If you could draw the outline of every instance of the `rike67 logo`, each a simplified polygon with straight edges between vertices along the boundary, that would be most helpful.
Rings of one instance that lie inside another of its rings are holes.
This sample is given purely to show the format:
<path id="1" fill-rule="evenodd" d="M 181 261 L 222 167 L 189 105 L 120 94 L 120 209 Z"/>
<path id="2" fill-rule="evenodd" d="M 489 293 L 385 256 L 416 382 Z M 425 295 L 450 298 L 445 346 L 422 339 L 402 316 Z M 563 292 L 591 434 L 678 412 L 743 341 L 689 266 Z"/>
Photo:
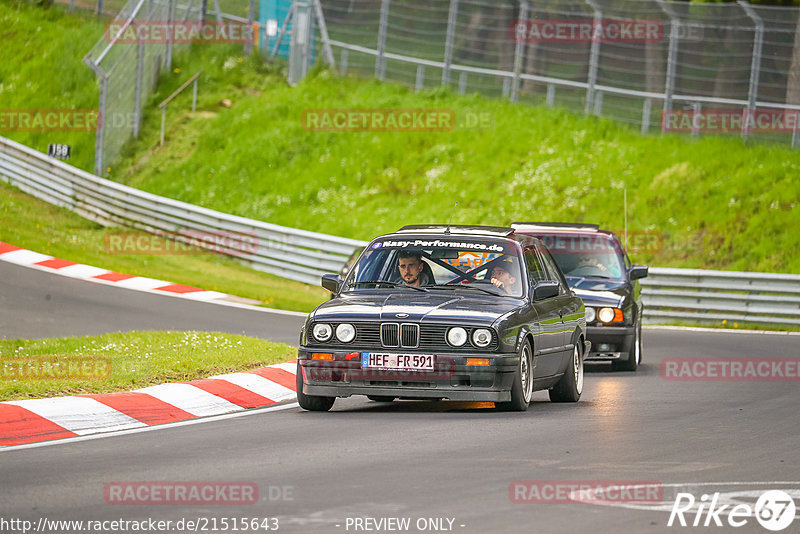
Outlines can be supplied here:
<path id="1" fill-rule="evenodd" d="M 682 526 L 704 527 L 715 526 L 721 527 L 726 526 L 737 528 L 751 523 L 753 518 L 764 528 L 771 531 L 782 531 L 791 525 L 795 518 L 796 508 L 793 497 L 783 490 L 770 490 L 761 494 L 753 507 L 748 503 L 729 504 L 722 504 L 719 491 L 712 494 L 703 494 L 698 501 L 692 493 L 677 493 L 668 521 L 667 526 L 677 525 Z"/>

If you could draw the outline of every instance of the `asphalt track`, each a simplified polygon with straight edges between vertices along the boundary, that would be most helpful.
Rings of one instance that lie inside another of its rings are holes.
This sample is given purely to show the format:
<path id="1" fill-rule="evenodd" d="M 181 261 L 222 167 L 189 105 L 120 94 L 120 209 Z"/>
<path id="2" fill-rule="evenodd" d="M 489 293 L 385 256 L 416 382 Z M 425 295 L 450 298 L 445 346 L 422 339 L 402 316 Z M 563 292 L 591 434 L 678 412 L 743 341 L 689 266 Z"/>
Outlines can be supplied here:
<path id="1" fill-rule="evenodd" d="M 666 357 L 796 357 L 800 352 L 800 336 L 644 330 L 645 362 L 636 374 L 614 373 L 602 366 L 590 366 L 582 400 L 573 405 L 551 403 L 539 392 L 526 413 L 503 413 L 463 403 L 405 401 L 384 405 L 357 398 L 338 400 L 331 413 L 307 413 L 290 404 L 281 409 L 141 432 L 0 452 L 0 519 L 84 520 L 278 517 L 281 532 L 449 532 L 416 528 L 418 518 L 452 518 L 452 531 L 462 533 L 639 533 L 679 531 L 730 532 L 769 532 L 751 517 L 744 527 L 666 527 L 675 492 L 688 491 L 697 496 L 720 491 L 727 502 L 753 503 L 762 490 L 786 489 L 800 505 L 799 383 L 759 381 L 681 382 L 663 380 L 658 363 Z M 0 263 L 0 336 L 38 337 L 150 328 L 220 330 L 292 342 L 301 319 L 104 287 Z M 103 500 L 106 483 L 128 481 L 238 481 L 258 484 L 260 501 L 251 505 L 114 505 Z M 520 480 L 557 481 L 657 481 L 664 486 L 664 504 L 640 507 L 569 502 L 558 504 L 517 504 L 509 499 L 509 486 Z M 411 518 L 409 530 L 356 530 L 347 519 L 362 518 Z M 784 532 L 800 532 L 800 517 Z M 1 532 L 21 532 L 7 527 Z"/>

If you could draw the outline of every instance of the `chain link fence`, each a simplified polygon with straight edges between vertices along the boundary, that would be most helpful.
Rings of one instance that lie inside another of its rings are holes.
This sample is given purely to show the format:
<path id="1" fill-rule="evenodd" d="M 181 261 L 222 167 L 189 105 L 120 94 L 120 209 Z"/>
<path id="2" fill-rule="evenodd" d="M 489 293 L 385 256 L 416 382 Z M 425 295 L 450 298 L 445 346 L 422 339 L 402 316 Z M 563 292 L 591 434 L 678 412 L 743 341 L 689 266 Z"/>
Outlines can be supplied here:
<path id="1" fill-rule="evenodd" d="M 445 85 L 460 93 L 476 92 L 491 97 L 562 107 L 631 124 L 644 133 L 724 134 L 800 145 L 800 9 L 735 3 L 702 3 L 659 0 L 496 0 L 321 0 L 322 9 L 329 36 L 316 35 L 314 58 L 326 57 L 325 45 L 332 46 L 339 73 L 374 77 L 421 89 Z M 84 58 L 100 79 L 99 105 L 105 121 L 97 137 L 95 172 L 103 175 L 103 164 L 114 161 L 126 139 L 137 134 L 142 103 L 154 86 L 159 68 L 169 68 L 174 49 L 187 44 L 110 42 L 104 38 Z M 263 35 L 283 27 L 285 20 L 260 20 L 257 0 L 129 0 L 114 18 L 115 23 L 152 20 L 235 20 L 252 26 Z M 107 14 L 122 0 L 97 0 L 97 4 L 79 4 Z M 245 54 L 253 50 L 251 44 L 244 44 Z M 261 53 L 269 55 L 269 47 L 261 46 Z M 66 4 L 77 0 L 55 0 Z"/>
<path id="2" fill-rule="evenodd" d="M 471 92 L 518 101 L 560 106 L 633 124 L 643 132 L 714 133 L 783 141 L 798 147 L 800 97 L 800 10 L 795 8 L 756 6 L 745 3 L 668 2 L 664 0 L 545 0 L 536 2 L 464 0 L 325 0 L 323 7 L 340 72 L 372 76 L 422 89 L 446 85 L 461 93 Z"/>

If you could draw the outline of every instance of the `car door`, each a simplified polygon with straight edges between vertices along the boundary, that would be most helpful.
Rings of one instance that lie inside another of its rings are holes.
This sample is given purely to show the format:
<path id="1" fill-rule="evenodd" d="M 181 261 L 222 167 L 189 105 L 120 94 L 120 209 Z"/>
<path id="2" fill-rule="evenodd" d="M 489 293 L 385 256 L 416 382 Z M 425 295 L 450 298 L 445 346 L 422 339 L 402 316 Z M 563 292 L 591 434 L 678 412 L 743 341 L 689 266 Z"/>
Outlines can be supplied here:
<path id="1" fill-rule="evenodd" d="M 557 264 L 549 252 L 545 247 L 540 247 L 540 253 L 543 263 L 549 278 L 558 281 L 559 285 L 559 295 L 555 298 L 558 304 L 559 313 L 562 323 L 562 349 L 563 363 L 565 366 L 569 363 L 572 352 L 572 338 L 573 334 L 579 326 L 579 321 L 583 314 L 579 300 L 575 298 Z"/>
<path id="2" fill-rule="evenodd" d="M 562 368 L 564 336 L 562 319 L 559 313 L 561 305 L 560 296 L 533 301 L 533 289 L 537 282 L 548 280 L 548 274 L 541 261 L 540 256 L 534 246 L 527 246 L 524 251 L 524 255 L 529 277 L 530 288 L 529 297 L 538 316 L 538 321 L 534 326 L 532 332 L 534 336 L 534 353 L 536 357 L 535 378 L 540 379 L 558 374 Z"/>

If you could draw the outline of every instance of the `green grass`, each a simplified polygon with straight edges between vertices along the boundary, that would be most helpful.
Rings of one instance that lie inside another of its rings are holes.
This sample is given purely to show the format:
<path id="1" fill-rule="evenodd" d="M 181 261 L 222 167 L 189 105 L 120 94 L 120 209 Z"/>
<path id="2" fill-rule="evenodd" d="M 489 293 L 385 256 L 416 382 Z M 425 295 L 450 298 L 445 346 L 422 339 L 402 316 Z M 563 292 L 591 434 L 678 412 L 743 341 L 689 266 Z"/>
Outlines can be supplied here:
<path id="1" fill-rule="evenodd" d="M 106 237 L 125 230 L 106 228 L 84 219 L 65 209 L 54 206 L 29 196 L 12 187 L 0 182 L 0 240 L 21 247 L 68 260 L 100 267 L 128 274 L 144 276 L 208 289 L 254 299 L 271 308 L 308 312 L 327 298 L 328 293 L 322 288 L 288 280 L 250 269 L 222 256 L 205 253 L 172 255 L 119 254 L 107 252 Z"/>
<path id="2" fill-rule="evenodd" d="M 156 122 L 152 121 L 140 141 L 128 145 L 127 158 L 113 168 L 112 177 L 135 187 L 226 212 L 299 228 L 366 240 L 407 223 L 446 222 L 457 199 L 454 223 L 508 224 L 516 220 L 550 220 L 592 222 L 620 231 L 623 227 L 623 189 L 628 191 L 628 225 L 631 232 L 659 232 L 659 247 L 634 253 L 634 261 L 663 266 L 800 273 L 800 234 L 791 230 L 799 224 L 800 153 L 780 146 L 748 146 L 736 137 L 693 139 L 675 136 L 642 136 L 632 129 L 608 120 L 579 116 L 561 109 L 516 105 L 475 95 L 461 97 L 440 89 L 415 93 L 401 86 L 336 77 L 325 71 L 316 71 L 296 88 L 289 88 L 275 72 L 258 75 L 265 68 L 219 48 L 184 58 L 187 74 L 204 68 L 199 112 L 175 111 L 166 147 L 158 148 Z M 300 123 L 302 110 L 323 108 L 448 108 L 461 116 L 470 112 L 492 116 L 492 128 L 429 133 L 409 132 L 318 133 L 305 130 Z M 218 105 L 224 97 L 234 101 L 230 109 Z"/>
<path id="3" fill-rule="evenodd" d="M 97 336 L 55 338 L 34 340 L 0 340 L 0 401 L 68 395 L 111 392 L 134 389 L 167 382 L 186 381 L 232 372 L 246 370 L 286 361 L 296 356 L 295 349 L 287 345 L 239 335 L 188 331 L 183 331 L 113 333 Z M 59 369 L 69 368 L 70 364 L 79 365 L 70 377 L 52 378 Z M 39 374 L 31 373 L 38 368 Z"/>
<path id="4" fill-rule="evenodd" d="M 72 14 L 67 13 L 65 6 L 38 7 L 34 3 L 2 0 L 0 4 L 0 41 L 2 50 L 0 64 L 0 108 L 5 111 L 14 110 L 97 109 L 99 84 L 95 75 L 81 59 L 102 36 L 107 21 L 98 19 L 93 13 L 77 10 Z M 6 120 L 7 124 L 0 123 L 0 135 L 7 137 L 46 153 L 50 143 L 70 144 L 72 148 L 71 164 L 90 172 L 93 167 L 95 132 L 30 132 L 18 131 Z"/>

